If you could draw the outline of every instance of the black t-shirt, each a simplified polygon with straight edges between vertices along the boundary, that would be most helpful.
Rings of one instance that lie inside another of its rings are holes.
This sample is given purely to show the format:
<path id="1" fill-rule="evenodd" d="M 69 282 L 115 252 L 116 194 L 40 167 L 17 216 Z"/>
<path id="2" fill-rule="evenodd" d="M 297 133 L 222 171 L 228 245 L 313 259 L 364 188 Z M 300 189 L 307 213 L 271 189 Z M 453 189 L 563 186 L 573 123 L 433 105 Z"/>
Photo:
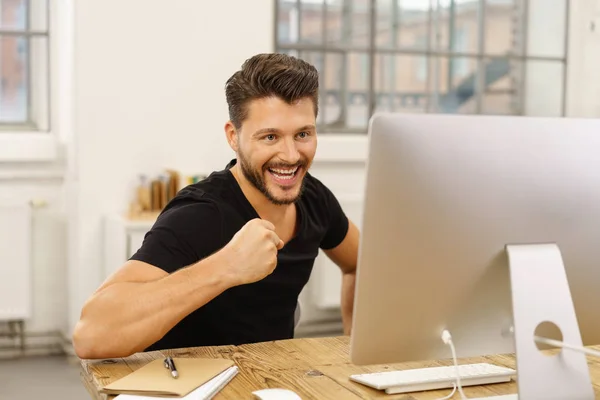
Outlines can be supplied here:
<path id="1" fill-rule="evenodd" d="M 277 266 L 272 274 L 260 281 L 230 288 L 183 319 L 162 338 L 146 350 L 154 350 L 170 348 L 249 343 L 292 338 L 294 333 L 294 314 L 299 294 L 307 282 L 319 249 L 330 249 L 342 242 L 348 230 L 348 220 L 332 192 L 315 177 L 306 173 L 304 190 L 297 204 L 297 229 L 295 237 L 277 252 Z M 171 273 L 197 262 L 223 248 L 238 230 L 250 220 L 259 217 L 245 196 L 229 169 L 236 163 L 234 159 L 224 170 L 215 172 L 202 181 L 184 188 L 168 204 L 144 239 L 142 246 L 130 259 L 148 263 Z"/>

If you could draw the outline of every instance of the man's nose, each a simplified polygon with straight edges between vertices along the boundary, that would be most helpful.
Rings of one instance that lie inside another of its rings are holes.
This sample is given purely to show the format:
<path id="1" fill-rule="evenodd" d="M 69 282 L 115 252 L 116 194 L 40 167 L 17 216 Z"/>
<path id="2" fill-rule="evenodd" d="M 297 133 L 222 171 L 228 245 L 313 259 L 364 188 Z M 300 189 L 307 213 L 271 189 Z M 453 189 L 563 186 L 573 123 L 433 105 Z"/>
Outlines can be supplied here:
<path id="1" fill-rule="evenodd" d="M 283 142 L 283 147 L 281 151 L 281 160 L 289 164 L 296 164 L 300 159 L 300 154 L 298 151 L 297 146 L 295 140 L 291 139 L 292 140 L 288 139 Z"/>

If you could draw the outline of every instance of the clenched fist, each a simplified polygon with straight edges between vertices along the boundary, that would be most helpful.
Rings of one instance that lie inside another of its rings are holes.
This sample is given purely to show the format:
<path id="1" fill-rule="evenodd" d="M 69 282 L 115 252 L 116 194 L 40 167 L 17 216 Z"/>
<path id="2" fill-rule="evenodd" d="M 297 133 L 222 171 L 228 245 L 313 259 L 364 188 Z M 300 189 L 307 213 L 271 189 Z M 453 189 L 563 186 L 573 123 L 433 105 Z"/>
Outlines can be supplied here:
<path id="1" fill-rule="evenodd" d="M 233 286 L 251 283 L 261 280 L 273 272 L 277 264 L 277 251 L 283 247 L 283 241 L 279 238 L 275 232 L 275 227 L 268 221 L 257 218 L 247 222 L 233 237 L 224 249 L 227 256 L 226 274 L 232 281 Z"/>

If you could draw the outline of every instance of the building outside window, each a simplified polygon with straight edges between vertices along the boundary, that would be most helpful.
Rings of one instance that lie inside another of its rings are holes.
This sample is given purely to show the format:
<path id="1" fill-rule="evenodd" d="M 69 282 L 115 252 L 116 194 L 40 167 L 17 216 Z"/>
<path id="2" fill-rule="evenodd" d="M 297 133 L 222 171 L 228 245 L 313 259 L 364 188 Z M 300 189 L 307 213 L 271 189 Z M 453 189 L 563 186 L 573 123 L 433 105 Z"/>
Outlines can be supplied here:
<path id="1" fill-rule="evenodd" d="M 0 130 L 9 130 L 13 132 L 17 130 L 49 130 L 49 59 L 48 30 L 49 26 L 48 5 L 46 0 L 0 0 Z"/>
<path id="2" fill-rule="evenodd" d="M 293 55 L 317 63 L 321 76 L 321 112 L 318 119 L 320 133 L 365 133 L 370 116 L 376 111 L 527 115 L 526 92 L 528 69 L 536 62 L 551 66 L 545 69 L 566 70 L 566 52 L 550 56 L 537 56 L 529 50 L 527 36 L 530 9 L 528 0 L 276 0 L 276 51 Z M 548 86 L 564 87 L 564 73 L 558 81 L 551 79 Z M 565 17 L 563 30 L 567 30 Z"/>

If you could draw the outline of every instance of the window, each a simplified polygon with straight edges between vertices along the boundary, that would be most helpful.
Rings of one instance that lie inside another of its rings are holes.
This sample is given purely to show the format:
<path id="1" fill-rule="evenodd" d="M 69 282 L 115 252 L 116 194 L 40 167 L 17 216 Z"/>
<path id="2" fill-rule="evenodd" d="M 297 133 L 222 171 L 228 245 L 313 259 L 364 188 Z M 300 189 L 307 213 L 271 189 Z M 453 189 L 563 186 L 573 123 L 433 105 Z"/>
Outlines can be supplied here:
<path id="1" fill-rule="evenodd" d="M 321 78 L 321 113 L 318 120 L 320 133 L 366 133 L 369 117 L 377 111 L 564 116 L 564 91 L 566 64 L 567 0 L 558 8 L 556 2 L 530 2 L 526 0 L 276 0 L 276 51 L 297 56 L 309 61 L 318 59 Z M 548 26 L 552 26 L 554 38 L 548 38 Z"/>
<path id="2" fill-rule="evenodd" d="M 49 131 L 49 68 L 48 7 L 47 0 L 0 0 L 0 129 L 13 131 L 17 130 L 38 131 Z"/>
<path id="3" fill-rule="evenodd" d="M 459 53 L 465 53 L 469 51 L 469 45 L 468 28 L 464 26 L 457 29 L 453 32 L 454 36 L 454 47 L 451 49 Z M 454 57 L 452 60 L 452 67 L 453 75 L 461 79 L 467 77 L 469 73 L 469 59 L 462 57 Z"/>
<path id="4" fill-rule="evenodd" d="M 415 73 L 416 79 L 420 82 L 424 82 L 427 80 L 428 72 L 428 58 L 425 54 L 424 56 L 414 57 L 417 64 Z M 415 50 L 425 49 L 427 45 L 427 38 L 426 34 L 420 34 L 417 36 Z"/>

